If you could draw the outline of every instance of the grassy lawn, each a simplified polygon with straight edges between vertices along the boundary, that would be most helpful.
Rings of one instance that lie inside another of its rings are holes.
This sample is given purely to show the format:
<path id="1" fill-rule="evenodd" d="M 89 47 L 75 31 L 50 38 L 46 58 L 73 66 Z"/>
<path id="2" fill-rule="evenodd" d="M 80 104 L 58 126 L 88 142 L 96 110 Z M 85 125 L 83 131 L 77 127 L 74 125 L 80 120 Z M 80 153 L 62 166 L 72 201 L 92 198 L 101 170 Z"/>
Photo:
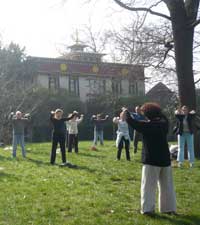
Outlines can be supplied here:
<path id="1" fill-rule="evenodd" d="M 57 154 L 57 165 L 53 166 L 49 165 L 50 143 L 40 144 L 31 144 L 27 145 L 27 159 L 23 160 L 19 147 L 17 152 L 18 156 L 17 160 L 11 159 L 11 150 L 0 149 L 0 225 L 93 225 L 97 224 L 104 225 L 175 225 L 200 225 L 200 161 L 196 161 L 195 167 L 191 169 L 188 168 L 187 164 L 181 169 L 174 167 L 173 171 L 177 197 L 178 216 L 171 216 L 158 213 L 153 219 L 139 214 L 140 204 L 140 185 L 141 173 L 140 152 L 133 156 L 133 149 L 131 149 L 131 162 L 125 161 L 125 153 L 123 150 L 121 161 L 115 161 L 116 155 L 116 149 L 113 142 L 106 142 L 104 147 L 99 147 L 98 151 L 90 151 L 91 142 L 79 142 L 79 154 L 72 153 L 67 155 L 68 160 L 78 166 L 76 169 L 59 167 L 61 160 L 60 154 Z"/>

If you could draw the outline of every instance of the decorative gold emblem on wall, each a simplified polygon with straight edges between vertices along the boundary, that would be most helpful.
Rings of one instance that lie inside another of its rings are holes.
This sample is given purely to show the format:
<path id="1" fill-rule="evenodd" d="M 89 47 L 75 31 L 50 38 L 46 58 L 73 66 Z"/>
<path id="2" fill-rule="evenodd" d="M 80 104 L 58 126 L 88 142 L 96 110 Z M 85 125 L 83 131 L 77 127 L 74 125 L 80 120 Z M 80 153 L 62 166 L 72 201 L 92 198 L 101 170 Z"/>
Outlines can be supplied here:
<path id="1" fill-rule="evenodd" d="M 95 64 L 92 68 L 92 72 L 94 73 L 98 73 L 99 71 L 99 67 L 96 65 Z"/>
<path id="2" fill-rule="evenodd" d="M 128 75 L 129 71 L 127 68 L 124 68 L 121 70 L 121 74 L 124 76 Z"/>
<path id="3" fill-rule="evenodd" d="M 63 63 L 61 64 L 60 65 L 60 71 L 62 72 L 66 72 L 68 67 L 67 66 L 67 65 Z"/>

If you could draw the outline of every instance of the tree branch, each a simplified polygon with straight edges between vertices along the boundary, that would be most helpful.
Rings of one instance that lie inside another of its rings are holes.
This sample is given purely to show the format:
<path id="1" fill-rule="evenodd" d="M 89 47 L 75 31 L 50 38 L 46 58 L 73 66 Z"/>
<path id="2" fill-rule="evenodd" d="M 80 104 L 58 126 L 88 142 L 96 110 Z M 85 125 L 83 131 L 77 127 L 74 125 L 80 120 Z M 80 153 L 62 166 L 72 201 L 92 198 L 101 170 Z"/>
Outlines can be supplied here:
<path id="1" fill-rule="evenodd" d="M 153 15 L 155 15 L 166 19 L 171 20 L 171 17 L 168 16 L 164 14 L 157 12 L 156 12 L 152 10 L 150 9 L 152 8 L 140 7 L 131 7 L 123 3 L 119 0 L 114 0 L 118 5 L 130 11 L 143 11 L 148 12 Z"/>
<path id="2" fill-rule="evenodd" d="M 200 82 L 200 79 L 198 79 L 198 80 L 194 82 L 196 84 Z"/>
<path id="3" fill-rule="evenodd" d="M 196 26 L 200 24 L 200 19 L 197 19 L 199 20 L 195 20 L 191 25 L 190 23 L 190 28 L 194 28 Z"/>

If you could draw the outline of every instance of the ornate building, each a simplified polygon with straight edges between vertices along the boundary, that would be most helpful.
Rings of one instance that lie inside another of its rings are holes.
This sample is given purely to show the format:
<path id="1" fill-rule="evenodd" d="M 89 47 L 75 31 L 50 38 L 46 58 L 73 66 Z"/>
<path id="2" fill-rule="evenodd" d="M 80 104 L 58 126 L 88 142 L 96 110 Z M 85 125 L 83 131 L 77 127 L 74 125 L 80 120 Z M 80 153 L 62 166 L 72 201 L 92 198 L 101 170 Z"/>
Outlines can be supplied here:
<path id="1" fill-rule="evenodd" d="M 70 93 L 80 97 L 81 101 L 85 102 L 90 98 L 96 95 L 112 94 L 120 97 L 137 96 L 141 96 L 145 95 L 144 72 L 144 67 L 139 65 L 134 65 L 114 63 L 107 63 L 102 61 L 103 54 L 87 52 L 84 51 L 86 45 L 77 43 L 69 47 L 71 51 L 61 58 L 52 58 L 30 57 L 27 58 L 27 65 L 32 67 L 34 72 L 33 81 L 35 86 L 54 90 L 65 89 Z"/>

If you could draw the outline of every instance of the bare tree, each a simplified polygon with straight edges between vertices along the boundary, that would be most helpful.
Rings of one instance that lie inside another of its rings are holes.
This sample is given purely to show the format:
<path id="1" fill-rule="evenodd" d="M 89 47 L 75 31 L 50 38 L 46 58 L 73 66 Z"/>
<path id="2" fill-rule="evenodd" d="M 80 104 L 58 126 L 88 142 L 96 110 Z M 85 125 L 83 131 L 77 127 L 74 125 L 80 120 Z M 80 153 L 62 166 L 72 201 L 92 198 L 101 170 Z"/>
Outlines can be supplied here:
<path id="1" fill-rule="evenodd" d="M 112 0 L 116 3 L 121 7 L 130 11 L 135 12 L 146 12 L 151 14 L 165 19 L 170 21 L 172 28 L 174 49 L 175 53 L 176 75 L 177 75 L 179 98 L 181 105 L 188 105 L 192 109 L 196 109 L 196 96 L 194 76 L 193 69 L 193 56 L 194 38 L 194 34 L 195 28 L 200 22 L 200 18 L 198 18 L 198 13 L 200 0 L 168 0 L 152 1 L 150 6 L 147 1 L 141 1 L 133 0 L 135 1 L 130 1 Z M 154 10 L 154 6 L 155 7 L 162 3 L 169 11 L 169 16 L 161 12 Z M 199 144 L 198 139 L 197 132 L 195 132 L 195 156 L 200 158 Z M 141 4 L 145 2 L 145 6 Z"/>
<path id="2" fill-rule="evenodd" d="M 148 6 L 147 1 L 127 1 L 114 0 L 118 5 L 130 11 L 136 12 L 141 11 L 146 12 L 159 17 L 166 19 L 171 23 L 173 34 L 173 38 L 175 53 L 176 70 L 179 90 L 180 103 L 188 105 L 191 108 L 196 108 L 195 87 L 193 69 L 193 48 L 194 30 L 196 26 L 200 23 L 200 19 L 197 19 L 198 15 L 199 4 L 200 0 L 177 0 L 179 1 L 169 0 L 153 1 L 154 4 Z M 162 3 L 166 5 L 170 15 L 166 15 L 161 12 L 154 11 L 153 8 Z M 146 6 L 140 5 L 144 2 Z"/>

